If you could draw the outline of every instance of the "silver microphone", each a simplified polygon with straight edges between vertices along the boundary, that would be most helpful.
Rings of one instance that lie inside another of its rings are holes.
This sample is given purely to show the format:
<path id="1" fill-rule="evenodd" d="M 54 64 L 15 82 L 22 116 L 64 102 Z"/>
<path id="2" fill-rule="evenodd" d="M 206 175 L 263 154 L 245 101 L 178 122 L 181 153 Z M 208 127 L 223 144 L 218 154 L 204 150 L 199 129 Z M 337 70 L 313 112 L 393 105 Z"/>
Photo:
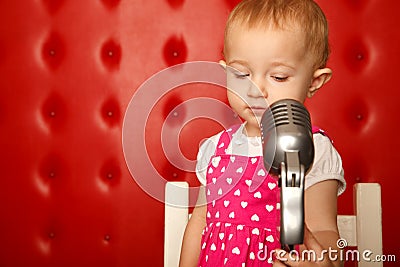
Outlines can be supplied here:
<path id="1" fill-rule="evenodd" d="M 292 248 L 294 245 L 303 243 L 304 230 L 304 191 L 305 175 L 313 163 L 314 157 L 314 147 L 312 133 L 312 129 L 309 112 L 302 103 L 291 99 L 286 99 L 275 102 L 271 105 L 269 110 L 264 113 L 261 120 L 261 134 L 263 142 L 263 155 L 265 168 L 270 170 L 271 174 L 280 178 L 281 198 L 281 216 L 280 241 L 283 249 Z"/>

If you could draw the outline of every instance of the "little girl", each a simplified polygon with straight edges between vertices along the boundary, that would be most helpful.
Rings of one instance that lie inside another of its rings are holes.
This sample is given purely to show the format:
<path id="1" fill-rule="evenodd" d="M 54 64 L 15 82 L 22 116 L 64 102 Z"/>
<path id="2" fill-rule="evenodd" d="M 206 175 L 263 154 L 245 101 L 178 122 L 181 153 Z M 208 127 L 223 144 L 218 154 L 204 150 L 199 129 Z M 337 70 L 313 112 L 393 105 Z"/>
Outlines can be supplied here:
<path id="1" fill-rule="evenodd" d="M 245 122 L 240 125 L 236 125 L 213 136 L 203 143 L 199 150 L 196 171 L 199 180 L 203 186 L 199 191 L 198 203 L 186 228 L 182 248 L 180 266 L 298 266 L 300 259 L 295 260 L 287 255 L 276 258 L 272 253 L 280 247 L 279 236 L 280 215 L 279 190 L 277 179 L 269 175 L 263 164 L 259 122 L 270 103 L 283 99 L 293 99 L 303 103 L 307 97 L 312 97 L 330 78 L 332 73 L 330 69 L 325 67 L 329 55 L 327 22 L 319 6 L 311 0 L 244 0 L 230 13 L 225 32 L 224 61 L 220 62 L 227 72 L 228 101 L 231 107 Z M 303 249 L 309 249 L 318 252 L 328 248 L 337 249 L 336 242 L 339 237 L 336 221 L 337 211 L 337 195 L 344 191 L 345 184 L 340 156 L 324 134 L 314 133 L 315 156 L 313 165 L 306 177 L 305 206 L 305 221 L 306 225 Z M 339 266 L 340 262 L 325 257 L 315 262 L 306 262 L 304 266 Z M 250 190 L 252 184 L 260 185 L 254 190 Z"/>

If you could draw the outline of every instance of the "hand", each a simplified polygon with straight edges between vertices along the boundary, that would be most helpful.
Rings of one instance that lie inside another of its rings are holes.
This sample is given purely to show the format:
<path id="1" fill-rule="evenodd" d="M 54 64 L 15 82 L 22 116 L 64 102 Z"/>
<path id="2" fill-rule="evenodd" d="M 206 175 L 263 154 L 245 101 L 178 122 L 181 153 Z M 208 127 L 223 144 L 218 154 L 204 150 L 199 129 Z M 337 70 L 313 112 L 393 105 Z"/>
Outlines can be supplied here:
<path id="1" fill-rule="evenodd" d="M 274 262 L 273 267 L 289 266 L 298 267 L 306 266 L 309 267 L 315 266 L 324 267 L 335 267 L 334 263 L 330 259 L 326 249 L 325 250 L 305 224 L 304 231 L 305 229 L 304 238 L 304 249 L 311 253 L 305 253 L 299 252 L 290 254 L 290 253 L 280 249 L 276 250 L 275 254 L 277 259 Z M 298 257 L 296 260 L 296 255 Z"/>

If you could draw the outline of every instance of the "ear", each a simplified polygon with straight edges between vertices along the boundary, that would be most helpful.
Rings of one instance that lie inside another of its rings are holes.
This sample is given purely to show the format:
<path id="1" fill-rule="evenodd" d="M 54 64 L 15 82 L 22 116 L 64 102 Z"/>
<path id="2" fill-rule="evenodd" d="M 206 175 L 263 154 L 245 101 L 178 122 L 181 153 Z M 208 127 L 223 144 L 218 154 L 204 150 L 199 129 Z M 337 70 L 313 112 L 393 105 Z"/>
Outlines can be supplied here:
<path id="1" fill-rule="evenodd" d="M 331 79 L 332 75 L 332 70 L 329 68 L 320 68 L 322 69 L 318 69 L 314 72 L 312 81 L 307 94 L 308 97 L 312 97 L 319 89 Z"/>

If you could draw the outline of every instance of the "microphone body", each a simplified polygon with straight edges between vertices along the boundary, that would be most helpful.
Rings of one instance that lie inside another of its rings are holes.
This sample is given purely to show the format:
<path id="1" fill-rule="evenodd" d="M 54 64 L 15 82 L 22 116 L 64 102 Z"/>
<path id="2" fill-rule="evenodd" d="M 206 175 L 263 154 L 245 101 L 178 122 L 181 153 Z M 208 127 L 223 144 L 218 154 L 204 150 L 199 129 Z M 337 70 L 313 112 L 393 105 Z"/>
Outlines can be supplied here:
<path id="1" fill-rule="evenodd" d="M 280 178 L 281 196 L 281 226 L 280 231 L 282 248 L 293 247 L 294 245 L 303 243 L 304 229 L 304 192 L 305 174 L 310 168 L 314 159 L 314 147 L 312 133 L 312 128 L 309 113 L 302 103 L 291 99 L 285 99 L 276 102 L 271 105 L 269 110 L 264 113 L 261 120 L 261 132 L 263 143 L 263 154 L 265 167 L 271 174 Z"/>

